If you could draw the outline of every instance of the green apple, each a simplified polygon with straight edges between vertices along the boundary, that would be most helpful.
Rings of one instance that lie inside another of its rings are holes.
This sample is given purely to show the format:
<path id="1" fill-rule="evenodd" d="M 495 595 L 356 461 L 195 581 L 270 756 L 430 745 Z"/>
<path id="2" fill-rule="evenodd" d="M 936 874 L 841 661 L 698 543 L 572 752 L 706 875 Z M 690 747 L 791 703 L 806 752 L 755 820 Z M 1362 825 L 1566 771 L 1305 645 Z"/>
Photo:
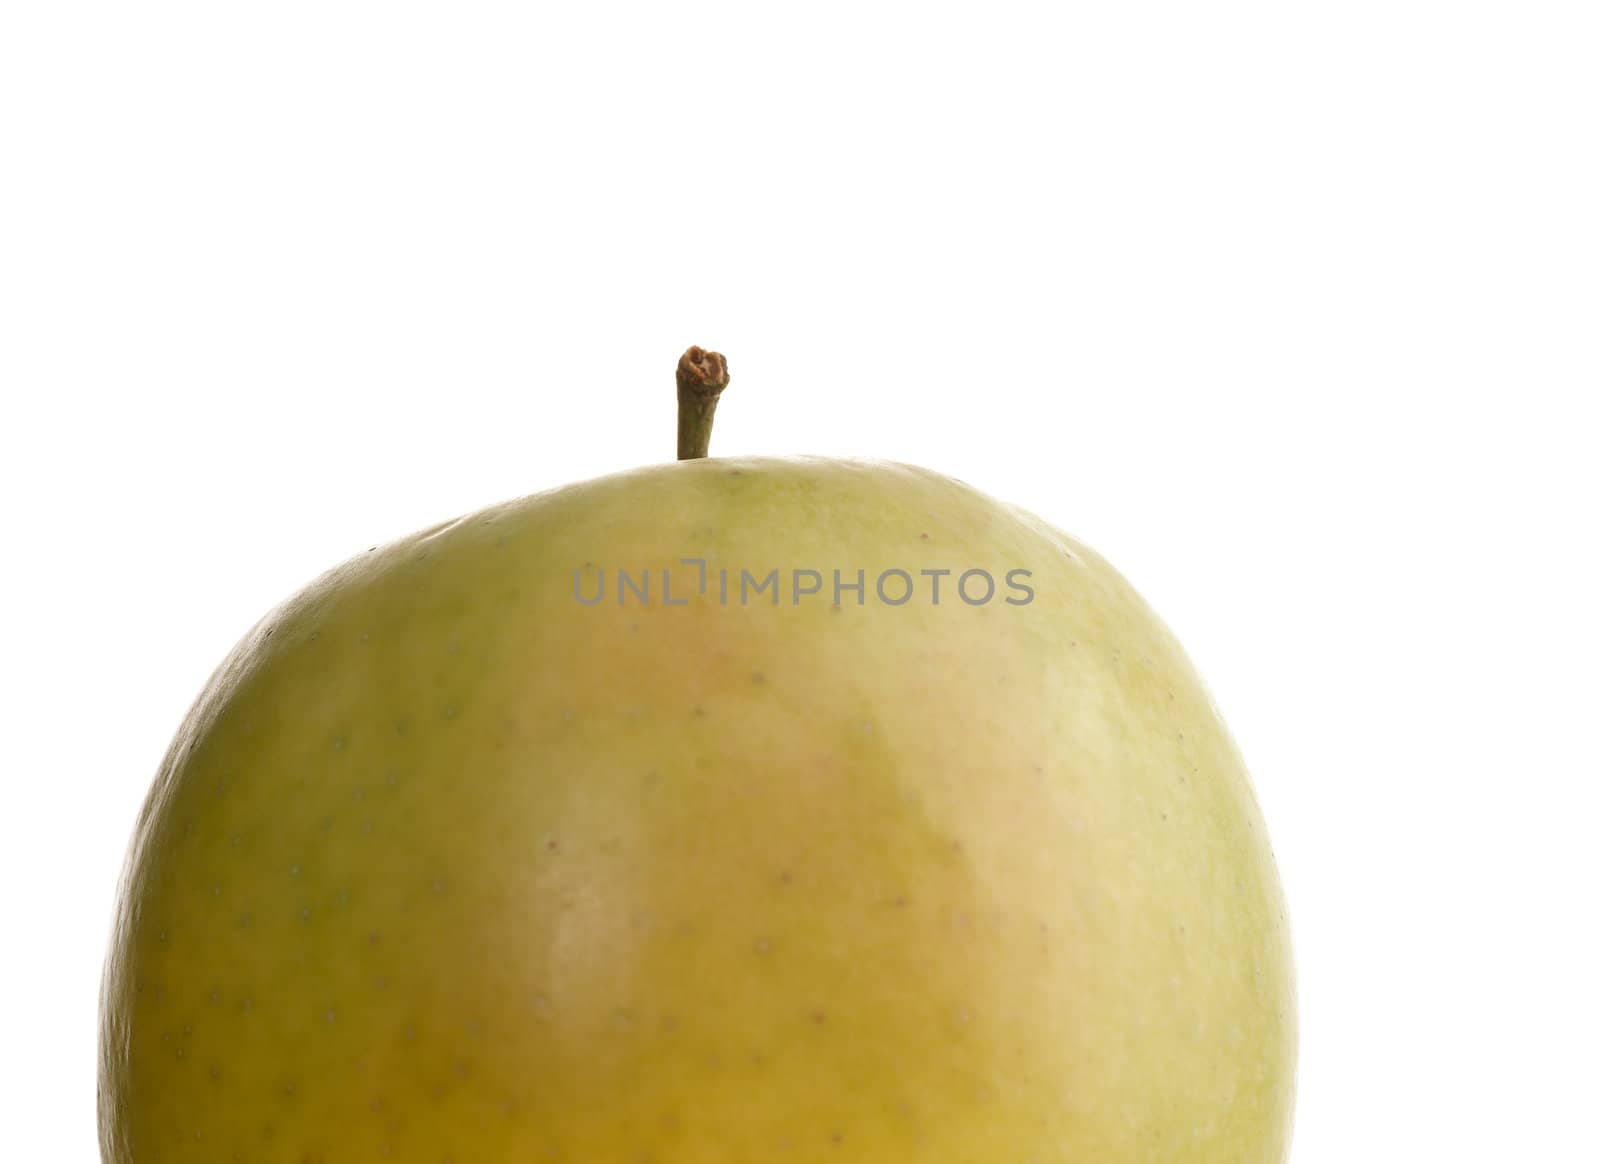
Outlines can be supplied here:
<path id="1" fill-rule="evenodd" d="M 1099 556 L 1049 525 L 951 478 L 899 464 L 820 459 L 703 458 L 722 358 L 693 348 L 680 367 L 686 459 L 537 494 L 423 532 L 340 565 L 264 618 L 216 672 L 171 746 L 138 823 L 125 872 L 101 1000 L 100 1139 L 107 1164 L 203 1162 L 709 1164 L 828 1161 L 882 1164 L 1256 1164 L 1286 1157 L 1296 1042 L 1290 947 L 1274 860 L 1239 752 L 1180 645 L 1131 587 Z"/>

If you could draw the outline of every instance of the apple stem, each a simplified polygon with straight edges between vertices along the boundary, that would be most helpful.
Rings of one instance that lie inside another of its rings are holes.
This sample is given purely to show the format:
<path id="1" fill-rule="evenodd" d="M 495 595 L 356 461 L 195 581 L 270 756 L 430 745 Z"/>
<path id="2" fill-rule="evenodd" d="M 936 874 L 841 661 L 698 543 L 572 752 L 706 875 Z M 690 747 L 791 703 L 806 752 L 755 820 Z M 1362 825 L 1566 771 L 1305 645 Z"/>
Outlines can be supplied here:
<path id="1" fill-rule="evenodd" d="M 707 458 L 717 401 L 730 381 L 725 357 L 719 353 L 707 351 L 697 346 L 691 346 L 678 361 L 676 374 L 679 409 L 678 424 L 677 457 L 681 460 Z"/>

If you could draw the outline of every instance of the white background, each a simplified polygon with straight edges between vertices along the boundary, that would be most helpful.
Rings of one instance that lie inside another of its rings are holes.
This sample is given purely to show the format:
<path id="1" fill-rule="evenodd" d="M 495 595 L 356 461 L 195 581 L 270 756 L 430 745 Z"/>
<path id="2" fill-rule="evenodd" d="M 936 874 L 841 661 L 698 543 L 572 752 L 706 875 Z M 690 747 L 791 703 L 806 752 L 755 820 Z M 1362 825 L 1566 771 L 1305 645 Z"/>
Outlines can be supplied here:
<path id="1" fill-rule="evenodd" d="M 1039 512 L 1107 554 L 1164 613 L 1205 673 L 1250 761 L 1290 894 L 1303 1008 L 1296 1163 L 1600 1160 L 1595 858 L 1600 694 L 1594 398 L 1600 385 L 1600 43 L 1588 4 L 1367 2 L 1150 5 L 576 5 L 560 16 L 531 5 L 20 3 L 0 15 L 0 426 L 4 616 L 0 1099 L 7 1159 L 93 1161 L 95 997 L 119 868 L 136 811 L 171 733 L 213 665 L 259 615 L 323 568 L 376 542 L 508 496 L 671 456 L 673 362 L 689 342 L 726 351 L 735 377 L 718 420 L 717 452 L 867 454 L 930 465 Z"/>

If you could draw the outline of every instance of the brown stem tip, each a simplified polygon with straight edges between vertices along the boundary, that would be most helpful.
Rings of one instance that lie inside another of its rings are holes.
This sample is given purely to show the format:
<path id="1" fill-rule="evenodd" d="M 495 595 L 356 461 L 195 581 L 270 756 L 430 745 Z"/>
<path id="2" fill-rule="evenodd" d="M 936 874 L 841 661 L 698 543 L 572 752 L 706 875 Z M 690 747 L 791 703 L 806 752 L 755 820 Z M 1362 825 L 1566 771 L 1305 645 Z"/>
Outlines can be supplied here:
<path id="1" fill-rule="evenodd" d="M 692 346 L 680 357 L 676 373 L 679 414 L 677 457 L 681 460 L 702 458 L 708 455 L 710 438 L 717 401 L 729 382 L 727 364 L 724 355 Z"/>

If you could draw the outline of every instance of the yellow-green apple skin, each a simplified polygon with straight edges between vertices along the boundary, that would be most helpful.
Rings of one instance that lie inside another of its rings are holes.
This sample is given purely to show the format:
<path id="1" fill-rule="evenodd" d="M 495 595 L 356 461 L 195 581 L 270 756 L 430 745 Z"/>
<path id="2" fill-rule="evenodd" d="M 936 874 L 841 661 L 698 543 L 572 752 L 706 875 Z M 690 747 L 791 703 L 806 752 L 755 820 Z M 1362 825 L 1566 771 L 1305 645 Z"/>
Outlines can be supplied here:
<path id="1" fill-rule="evenodd" d="M 934 472 L 871 461 L 716 458 L 646 468 L 507 503 L 368 553 L 332 571 L 262 620 L 218 670 L 172 744 L 138 823 L 122 885 L 102 995 L 101 1150 L 108 1163 L 801 1164 L 1265 1164 L 1287 1156 L 1296 1040 L 1290 948 L 1275 864 L 1240 754 L 1179 643 L 1106 561 L 1043 522 Z M 954 589 L 964 570 L 990 571 L 995 598 L 970 606 Z M 875 590 L 880 572 L 911 574 L 912 600 L 889 606 Z M 758 579 L 779 568 L 784 592 L 740 601 L 740 571 Z M 616 589 L 617 570 L 652 573 L 648 603 Z M 823 592 L 792 599 L 794 570 L 818 570 Z M 949 569 L 935 605 L 922 570 Z M 1031 602 L 1004 580 L 1024 568 Z"/>

